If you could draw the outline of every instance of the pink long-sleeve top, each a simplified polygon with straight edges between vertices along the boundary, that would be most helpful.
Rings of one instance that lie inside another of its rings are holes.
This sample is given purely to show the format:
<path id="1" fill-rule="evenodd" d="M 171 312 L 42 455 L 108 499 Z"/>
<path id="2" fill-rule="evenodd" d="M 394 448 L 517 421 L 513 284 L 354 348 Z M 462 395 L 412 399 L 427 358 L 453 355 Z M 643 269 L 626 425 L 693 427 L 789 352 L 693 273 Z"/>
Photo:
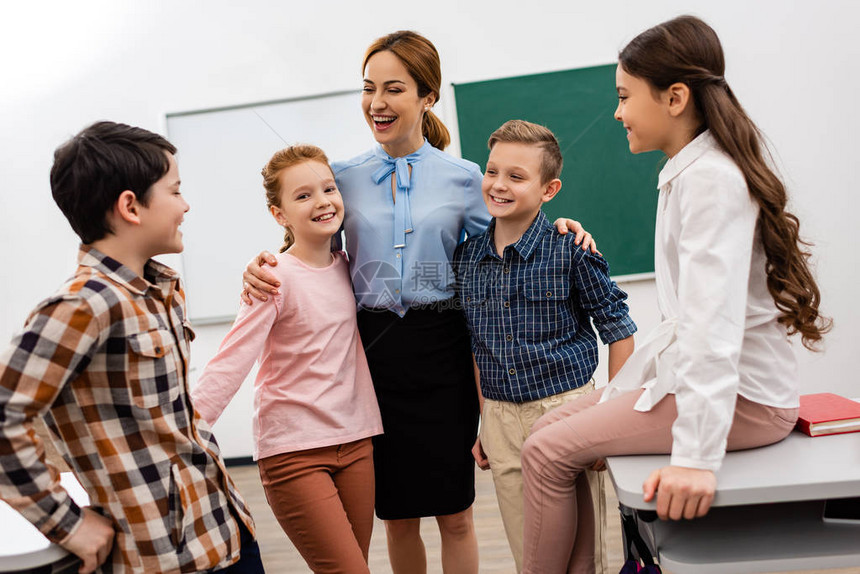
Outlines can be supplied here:
<path id="1" fill-rule="evenodd" d="M 288 253 L 281 253 L 273 272 L 282 284 L 273 302 L 257 302 L 250 306 L 243 303 L 234 324 L 213 359 L 207 364 L 192 393 L 193 406 L 208 423 L 214 423 L 235 394 L 257 360 L 260 366 L 255 382 L 253 431 L 255 440 L 254 460 L 284 453 L 350 442 L 382 433 L 382 423 L 365 355 L 357 328 L 356 307 L 345 254 L 337 251 L 329 267 L 313 268 Z"/>

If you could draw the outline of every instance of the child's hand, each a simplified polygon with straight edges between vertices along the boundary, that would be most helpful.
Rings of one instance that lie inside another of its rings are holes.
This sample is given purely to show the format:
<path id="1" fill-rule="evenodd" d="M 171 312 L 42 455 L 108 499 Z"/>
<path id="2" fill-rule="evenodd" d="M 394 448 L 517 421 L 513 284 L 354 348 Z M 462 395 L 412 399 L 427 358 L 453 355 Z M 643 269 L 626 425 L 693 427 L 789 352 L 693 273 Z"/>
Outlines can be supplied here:
<path id="1" fill-rule="evenodd" d="M 88 574 L 93 572 L 104 563 L 109 555 L 113 545 L 115 532 L 111 521 L 89 508 L 83 508 L 83 522 L 71 537 L 66 540 L 62 545 L 65 549 L 79 557 L 82 563 L 78 574 Z"/>
<path id="2" fill-rule="evenodd" d="M 476 462 L 478 466 L 481 470 L 487 470 L 491 467 L 482 446 L 480 437 L 478 437 L 471 451 Z"/>
<path id="3" fill-rule="evenodd" d="M 714 472 L 707 470 L 675 466 L 668 466 L 653 471 L 643 485 L 644 501 L 649 502 L 653 499 L 656 491 L 657 501 L 657 514 L 662 519 L 680 520 L 682 517 L 688 519 L 704 516 L 709 511 L 716 488 L 716 480 Z"/>
<path id="4" fill-rule="evenodd" d="M 277 288 L 280 284 L 278 280 L 270 273 L 262 269 L 265 264 L 273 267 L 277 265 L 277 260 L 271 253 L 264 251 L 249 262 L 243 274 L 243 290 L 241 294 L 242 299 L 246 304 L 251 305 L 253 301 L 251 297 L 264 301 L 268 300 L 266 293 L 277 294 Z"/>
<path id="5" fill-rule="evenodd" d="M 596 243 L 591 234 L 586 231 L 578 221 L 565 218 L 560 218 L 553 222 L 559 233 L 563 235 L 571 231 L 576 233 L 575 244 L 580 245 L 583 250 L 590 249 L 592 253 L 602 255 L 597 249 Z"/>

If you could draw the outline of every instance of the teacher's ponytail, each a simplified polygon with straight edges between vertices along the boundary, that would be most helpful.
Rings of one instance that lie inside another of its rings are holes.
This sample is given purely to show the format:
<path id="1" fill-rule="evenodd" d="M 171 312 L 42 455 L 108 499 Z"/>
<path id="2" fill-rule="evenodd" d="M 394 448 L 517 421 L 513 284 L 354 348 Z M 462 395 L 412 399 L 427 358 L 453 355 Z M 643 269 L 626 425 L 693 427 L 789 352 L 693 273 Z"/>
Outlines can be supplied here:
<path id="1" fill-rule="evenodd" d="M 424 136 L 432 146 L 443 151 L 450 143 L 450 135 L 448 130 L 439 117 L 429 110 L 425 112 L 422 122 L 422 131 Z"/>
<path id="2" fill-rule="evenodd" d="M 373 54 L 383 51 L 388 51 L 399 57 L 418 87 L 418 96 L 422 98 L 432 93 L 436 102 L 440 99 L 441 67 L 439 55 L 434 45 L 427 38 L 413 31 L 398 31 L 377 39 L 367 49 L 362 66 L 362 73 Z M 423 116 L 422 125 L 423 135 L 433 147 L 443 150 L 450 144 L 450 133 L 439 117 L 428 109 Z"/>

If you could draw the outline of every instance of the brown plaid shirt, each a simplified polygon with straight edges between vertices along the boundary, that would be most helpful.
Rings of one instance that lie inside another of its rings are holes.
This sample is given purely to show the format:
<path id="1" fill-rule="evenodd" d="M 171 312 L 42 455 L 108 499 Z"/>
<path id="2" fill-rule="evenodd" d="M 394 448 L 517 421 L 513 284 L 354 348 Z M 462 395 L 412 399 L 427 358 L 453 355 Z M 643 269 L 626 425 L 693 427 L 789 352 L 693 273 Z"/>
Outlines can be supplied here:
<path id="1" fill-rule="evenodd" d="M 196 572 L 225 567 L 239 557 L 240 543 L 235 514 L 254 532 L 253 523 L 246 505 L 226 471 L 209 426 L 192 410 L 187 385 L 189 343 L 193 336 L 185 315 L 184 294 L 176 272 L 151 260 L 146 265 L 147 282 L 116 261 L 87 246 L 81 247 L 77 272 L 56 294 L 37 305 L 25 327 L 0 358 L 0 496 L 54 542 L 64 541 L 81 523 L 81 511 L 59 484 L 57 472 L 45 464 L 44 450 L 32 428 L 32 418 L 43 415 L 58 449 L 90 496 L 92 508 L 111 519 L 116 530 L 115 545 L 103 571 L 120 573 Z"/>

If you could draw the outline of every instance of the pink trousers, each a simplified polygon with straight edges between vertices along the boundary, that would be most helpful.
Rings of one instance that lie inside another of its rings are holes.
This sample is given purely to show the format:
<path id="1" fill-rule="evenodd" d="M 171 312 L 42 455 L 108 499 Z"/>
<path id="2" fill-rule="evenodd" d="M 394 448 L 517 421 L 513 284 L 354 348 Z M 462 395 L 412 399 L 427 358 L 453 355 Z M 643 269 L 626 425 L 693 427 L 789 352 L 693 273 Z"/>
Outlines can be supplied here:
<path id="1" fill-rule="evenodd" d="M 668 395 L 649 412 L 637 412 L 633 407 L 642 392 L 629 392 L 597 405 L 602 392 L 597 391 L 549 412 L 536 422 L 522 449 L 524 501 L 524 574 L 594 573 L 594 527 L 592 503 L 587 480 L 579 480 L 580 474 L 598 460 L 613 455 L 670 453 L 672 446 L 671 427 L 677 416 L 675 395 Z M 797 417 L 797 409 L 783 409 L 761 405 L 739 396 L 727 444 L 727 450 L 739 450 L 772 444 L 785 438 L 793 428 Z"/>

